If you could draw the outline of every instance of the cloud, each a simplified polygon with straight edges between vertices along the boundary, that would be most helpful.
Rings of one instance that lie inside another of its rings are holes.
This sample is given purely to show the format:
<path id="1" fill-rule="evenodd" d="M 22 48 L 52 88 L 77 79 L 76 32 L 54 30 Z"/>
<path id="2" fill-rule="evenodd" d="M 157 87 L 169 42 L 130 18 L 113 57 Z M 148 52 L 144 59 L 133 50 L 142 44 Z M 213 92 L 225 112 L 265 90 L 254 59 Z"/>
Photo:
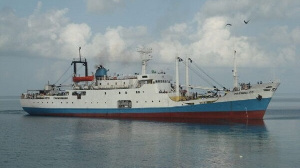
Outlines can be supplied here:
<path id="1" fill-rule="evenodd" d="M 243 36 L 236 37 L 231 34 L 229 29 L 225 27 L 227 18 L 225 17 L 212 17 L 202 20 L 200 25 L 198 25 L 198 29 L 188 35 L 190 38 L 188 42 L 184 42 L 179 39 L 181 38 L 174 38 L 174 32 L 177 32 L 180 36 L 182 31 L 169 31 L 169 34 L 164 34 L 163 38 L 151 44 L 154 48 L 158 50 L 157 54 L 159 55 L 161 60 L 168 62 L 174 61 L 175 55 L 179 54 L 182 58 L 188 55 L 201 64 L 207 66 L 232 66 L 233 56 L 234 50 L 236 50 L 240 59 L 239 63 L 243 66 L 251 65 L 260 66 L 264 66 L 269 64 L 269 58 L 265 56 L 264 52 L 259 50 L 257 46 L 250 41 L 247 37 Z M 177 25 L 169 27 L 169 30 L 173 30 Z"/>
<path id="2" fill-rule="evenodd" d="M 117 9 L 125 5 L 125 0 L 87 0 L 87 10 L 91 12 L 98 13 L 107 13 L 112 12 Z"/>
<path id="3" fill-rule="evenodd" d="M 229 20 L 236 23 L 240 22 L 244 26 L 242 16 L 246 16 L 264 14 L 263 18 L 267 18 L 270 13 L 268 9 L 278 5 L 274 4 L 270 1 L 262 2 L 255 2 L 244 0 L 237 2 L 233 0 L 224 2 L 218 1 L 207 1 L 204 5 L 191 21 L 176 23 L 161 31 L 161 36 L 152 40 L 146 26 L 122 27 L 124 26 L 109 27 L 103 32 L 92 32 L 91 27 L 85 23 L 73 23 L 66 15 L 69 9 L 52 10 L 41 12 L 42 3 L 38 3 L 36 8 L 32 15 L 26 18 L 22 18 L 15 15 L 13 11 L 0 12 L 1 37 L 0 35 L 0 56 L 8 54 L 18 56 L 24 56 L 29 55 L 39 57 L 45 57 L 65 59 L 71 59 L 78 56 L 78 47 L 81 46 L 83 56 L 91 58 L 98 58 L 100 62 L 129 62 L 131 61 L 138 62 L 139 58 L 135 48 L 145 45 L 153 48 L 153 54 L 156 60 L 161 60 L 162 63 L 169 63 L 174 61 L 174 57 L 178 54 L 183 57 L 188 55 L 201 64 L 205 66 L 232 66 L 233 52 L 237 51 L 240 66 L 256 66 L 261 67 L 287 64 L 297 60 L 296 58 L 298 54 L 296 45 L 300 43 L 300 27 L 278 26 L 273 27 L 267 30 L 262 30 L 258 35 L 250 36 L 246 33 L 241 32 L 237 33 L 239 29 L 248 28 L 233 25 L 232 27 L 225 26 Z M 295 2 L 287 1 L 286 3 L 280 2 L 283 5 L 277 10 L 285 11 Z M 120 4 L 124 1 L 99 1 L 103 6 L 107 3 L 116 4 Z M 254 8 L 260 7 L 260 5 L 265 6 L 261 9 L 255 12 Z M 236 15 L 230 8 L 238 8 Z M 295 6 L 291 11 L 297 11 Z M 86 1 L 90 3 L 94 1 Z"/>
<path id="4" fill-rule="evenodd" d="M 207 16 L 214 16 L 218 15 L 229 16 L 233 18 L 237 16 L 247 18 L 251 18 L 257 20 L 274 19 L 278 20 L 279 19 L 296 18 L 300 13 L 300 7 L 299 9 L 300 1 L 290 0 L 283 1 L 281 0 L 267 0 L 263 1 L 257 0 L 230 0 L 226 1 L 220 0 L 216 0 L 214 1 L 207 1 L 202 8 L 202 12 Z"/>
<path id="5" fill-rule="evenodd" d="M 182 23 L 180 24 L 176 24 L 172 26 L 169 28 L 170 32 L 175 32 L 180 33 L 186 31 L 187 27 L 187 24 L 186 23 Z"/>
<path id="6" fill-rule="evenodd" d="M 293 40 L 294 44 L 299 45 L 300 45 L 300 27 L 298 27 L 294 29 L 291 31 L 291 36 Z"/>
<path id="7" fill-rule="evenodd" d="M 64 28 L 66 28 L 68 24 L 68 19 L 64 17 L 68 10 L 69 9 L 56 10 L 52 10 L 45 13 L 40 13 L 39 9 L 42 4 L 38 3 L 38 6 L 34 13 L 27 18 L 23 18 L 17 17 L 13 11 L 7 13 L 1 12 L 1 18 L 0 23 L 1 27 L 0 48 L 0 53 L 1 55 L 9 53 L 11 55 L 19 56 L 28 55 L 36 56 L 55 57 L 59 57 L 62 48 L 60 46 L 60 39 Z"/>
<path id="8" fill-rule="evenodd" d="M 99 59 L 99 62 L 108 62 L 106 61 L 115 62 L 113 61 L 120 62 L 127 62 L 131 61 L 135 62 L 139 60 L 136 53 L 136 48 L 140 46 L 143 40 L 141 39 L 146 39 L 147 35 L 147 31 L 146 27 L 142 26 L 132 27 L 127 28 L 120 26 L 114 28 L 107 28 L 104 34 L 100 33 L 95 34 L 91 40 L 91 42 L 86 45 L 86 54 Z"/>
<path id="9" fill-rule="evenodd" d="M 291 12 L 300 14 L 298 1 L 255 1 L 244 0 L 238 1 L 234 0 L 226 1 L 216 0 L 218 1 L 206 1 L 199 12 L 194 18 L 192 23 L 180 23 L 170 26 L 167 31 L 163 31 L 163 36 L 152 45 L 159 49 L 158 53 L 162 60 L 167 61 L 174 60 L 176 53 L 183 56 L 189 55 L 202 65 L 221 66 L 232 66 L 233 54 L 233 50 L 237 51 L 239 66 L 254 66 L 258 67 L 275 66 L 281 66 L 295 63 L 292 61 L 297 61 L 297 48 L 294 44 L 299 44 L 299 27 L 281 26 L 276 27 L 269 20 L 273 20 L 282 25 L 282 19 L 289 19 L 293 20 L 297 15 L 291 15 Z M 246 26 L 243 21 L 247 19 L 251 19 L 250 24 Z M 254 23 L 258 21 L 265 21 L 264 25 L 258 25 Z M 226 27 L 226 23 L 233 23 L 233 27 Z M 257 34 L 253 36 L 253 31 Z"/>
<path id="10" fill-rule="evenodd" d="M 147 28 L 143 26 L 125 28 L 121 26 L 114 28 L 107 28 L 104 33 L 92 33 L 90 26 L 85 23 L 72 23 L 66 16 L 68 9 L 54 10 L 47 11 L 44 13 L 40 12 L 41 3 L 38 4 L 32 15 L 27 18 L 23 18 L 17 17 L 13 11 L 0 13 L 1 20 L 0 21 L 1 28 L 0 45 L 0 55 L 21 56 L 46 57 L 50 58 L 71 59 L 78 56 L 78 47 L 81 46 L 83 55 L 87 57 L 104 57 L 110 61 L 127 61 L 134 57 L 134 55 L 129 53 L 137 47 L 141 41 L 136 39 L 146 39 L 147 35 Z"/>

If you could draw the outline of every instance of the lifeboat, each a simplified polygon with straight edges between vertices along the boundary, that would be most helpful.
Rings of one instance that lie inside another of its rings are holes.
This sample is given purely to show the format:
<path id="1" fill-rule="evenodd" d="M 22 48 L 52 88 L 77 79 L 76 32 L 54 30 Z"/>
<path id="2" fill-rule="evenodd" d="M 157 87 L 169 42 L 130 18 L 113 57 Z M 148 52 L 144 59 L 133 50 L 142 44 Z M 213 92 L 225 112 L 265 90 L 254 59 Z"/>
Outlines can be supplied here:
<path id="1" fill-rule="evenodd" d="M 77 82 L 86 81 L 93 81 L 94 80 L 94 76 L 86 76 L 82 77 L 73 77 L 73 82 Z"/>

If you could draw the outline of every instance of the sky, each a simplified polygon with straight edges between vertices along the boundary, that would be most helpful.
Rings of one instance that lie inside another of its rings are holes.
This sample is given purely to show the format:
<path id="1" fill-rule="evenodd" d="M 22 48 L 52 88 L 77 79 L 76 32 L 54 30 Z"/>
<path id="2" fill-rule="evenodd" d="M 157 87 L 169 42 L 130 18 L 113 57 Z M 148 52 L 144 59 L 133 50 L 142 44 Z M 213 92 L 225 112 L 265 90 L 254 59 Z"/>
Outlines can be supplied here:
<path id="1" fill-rule="evenodd" d="M 109 75 L 120 74 L 132 74 L 141 72 L 141 59 L 136 49 L 143 47 L 152 48 L 153 60 L 148 62 L 148 70 L 164 71 L 174 76 L 175 62 L 175 56 L 190 57 L 194 63 L 203 69 L 219 83 L 228 88 L 232 88 L 233 82 L 232 74 L 234 50 L 236 54 L 238 68 L 239 82 L 254 83 L 261 81 L 279 80 L 281 85 L 277 92 L 284 93 L 300 93 L 300 58 L 300 0 L 207 0 L 203 1 L 195 0 L 150 0 L 75 0 L 71 1 L 63 0 L 42 1 L 30 0 L 23 1 L 15 0 L 1 0 L 0 5 L 0 96 L 19 95 L 29 89 L 42 89 L 46 83 L 67 84 L 71 82 L 72 69 L 70 65 L 73 58 L 78 58 L 78 48 L 81 47 L 81 54 L 89 61 L 89 73 L 94 72 L 97 65 L 103 65 L 109 69 Z M 205 81 L 197 78 L 197 74 L 190 73 L 190 84 L 195 85 L 206 85 Z M 180 64 L 180 81 L 184 85 L 184 65 Z M 250 21 L 246 25 L 244 21 Z"/>

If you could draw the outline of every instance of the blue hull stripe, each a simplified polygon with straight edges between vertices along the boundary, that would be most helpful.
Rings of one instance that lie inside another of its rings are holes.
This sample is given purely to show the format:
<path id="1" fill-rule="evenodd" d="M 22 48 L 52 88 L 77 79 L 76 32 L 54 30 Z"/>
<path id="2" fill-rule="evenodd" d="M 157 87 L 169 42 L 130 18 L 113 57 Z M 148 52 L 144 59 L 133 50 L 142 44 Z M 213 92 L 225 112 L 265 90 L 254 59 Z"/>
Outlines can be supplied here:
<path id="1" fill-rule="evenodd" d="M 81 113 L 94 114 L 92 113 L 99 114 L 114 114 L 121 113 L 119 114 L 134 113 L 166 113 L 173 112 L 171 113 L 182 112 L 228 112 L 233 111 L 231 112 L 238 111 L 255 111 L 266 110 L 268 105 L 272 98 L 265 98 L 261 100 L 256 99 L 224 102 L 214 103 L 194 105 L 170 107 L 162 107 L 156 108 L 158 107 L 146 108 L 41 108 L 27 107 L 23 107 L 24 110 L 30 114 L 34 115 L 53 114 L 72 114 Z"/>

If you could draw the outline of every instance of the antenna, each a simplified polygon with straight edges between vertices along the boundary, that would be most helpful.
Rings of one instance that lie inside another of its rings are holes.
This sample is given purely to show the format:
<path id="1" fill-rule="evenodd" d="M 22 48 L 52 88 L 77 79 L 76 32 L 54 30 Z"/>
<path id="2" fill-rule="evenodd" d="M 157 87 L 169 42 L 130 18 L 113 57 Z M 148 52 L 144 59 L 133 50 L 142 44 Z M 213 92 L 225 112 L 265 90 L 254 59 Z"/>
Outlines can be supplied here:
<path id="1" fill-rule="evenodd" d="M 146 62 L 152 59 L 152 56 L 149 54 L 152 53 L 152 48 L 141 47 L 143 48 L 139 48 L 138 47 L 137 52 L 139 52 L 142 60 L 142 75 L 146 74 Z"/>
<path id="2" fill-rule="evenodd" d="M 80 62 L 81 60 L 81 51 L 80 53 L 81 47 L 79 47 L 79 52 Z"/>

